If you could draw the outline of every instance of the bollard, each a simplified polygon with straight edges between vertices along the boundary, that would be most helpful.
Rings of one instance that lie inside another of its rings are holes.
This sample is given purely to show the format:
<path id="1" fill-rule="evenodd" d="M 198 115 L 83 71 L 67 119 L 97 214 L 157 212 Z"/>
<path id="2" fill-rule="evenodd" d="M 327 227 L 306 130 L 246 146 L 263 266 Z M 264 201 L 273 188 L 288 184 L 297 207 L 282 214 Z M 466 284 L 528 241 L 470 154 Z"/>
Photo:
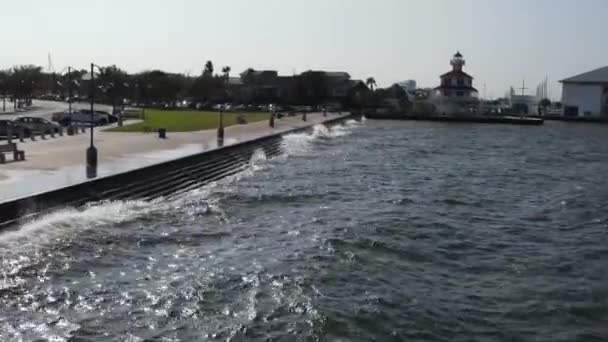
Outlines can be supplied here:
<path id="1" fill-rule="evenodd" d="M 12 126 L 8 125 L 7 137 L 8 143 L 9 144 L 13 143 L 12 142 L 13 135 L 13 131 Z"/>
<path id="2" fill-rule="evenodd" d="M 85 125 L 82 125 L 81 127 L 81 131 L 82 133 L 86 133 L 86 130 Z"/>
<path id="3" fill-rule="evenodd" d="M 36 131 L 31 131 L 30 133 L 30 137 L 31 141 L 36 141 L 35 134 L 36 136 Z"/>
<path id="4" fill-rule="evenodd" d="M 50 132 L 51 138 L 55 138 L 55 129 L 53 128 L 48 129 L 50 130 Z"/>
<path id="5" fill-rule="evenodd" d="M 302 119 L 303 121 L 307 121 L 307 114 L 305 113 L 303 113 Z"/>
<path id="6" fill-rule="evenodd" d="M 62 126 L 60 126 L 58 130 L 59 136 L 64 136 L 64 131 Z"/>
<path id="7" fill-rule="evenodd" d="M 276 127 L 275 126 L 275 119 L 274 114 L 271 114 L 269 122 L 269 126 L 272 128 Z"/>
<path id="8" fill-rule="evenodd" d="M 158 134 L 160 139 L 166 139 L 166 129 L 162 128 L 159 128 L 158 130 Z"/>
<path id="9" fill-rule="evenodd" d="M 67 135 L 69 136 L 73 136 L 74 134 L 74 129 L 72 125 L 71 125 L 67 127 Z"/>
<path id="10" fill-rule="evenodd" d="M 217 136 L 217 143 L 218 147 L 222 147 L 224 142 L 224 129 L 223 127 L 219 127 L 218 129 Z"/>
<path id="11" fill-rule="evenodd" d="M 45 129 L 43 129 L 40 131 L 41 137 L 42 140 L 46 140 L 46 133 Z"/>
<path id="12" fill-rule="evenodd" d="M 24 129 L 23 127 L 20 127 L 19 135 L 19 139 L 23 144 L 25 136 Z"/>

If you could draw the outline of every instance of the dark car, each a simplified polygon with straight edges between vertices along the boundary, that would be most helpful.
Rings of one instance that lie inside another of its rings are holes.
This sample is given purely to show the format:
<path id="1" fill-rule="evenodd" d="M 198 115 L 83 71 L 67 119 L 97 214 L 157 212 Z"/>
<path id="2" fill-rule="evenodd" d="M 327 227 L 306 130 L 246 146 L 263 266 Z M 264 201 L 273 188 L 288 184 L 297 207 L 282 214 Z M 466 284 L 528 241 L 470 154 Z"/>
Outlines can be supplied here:
<path id="1" fill-rule="evenodd" d="M 14 138 L 18 137 L 21 130 L 24 132 L 24 137 L 28 137 L 31 136 L 32 131 L 28 128 L 17 123 L 9 120 L 0 120 L 0 138 L 5 139 L 10 135 Z"/>
<path id="2" fill-rule="evenodd" d="M 57 133 L 61 130 L 60 126 L 50 121 L 43 118 L 35 117 L 21 117 L 14 120 L 13 122 L 18 125 L 22 126 L 26 128 L 31 132 L 52 132 Z"/>
<path id="3" fill-rule="evenodd" d="M 72 124 L 77 125 L 90 125 L 92 119 L 95 126 L 103 126 L 108 124 L 118 122 L 118 117 L 107 112 L 103 111 L 94 111 L 94 115 L 92 117 L 90 110 L 83 109 L 75 111 L 70 115 L 67 113 L 59 114 L 53 118 L 61 124 L 65 126 Z"/>

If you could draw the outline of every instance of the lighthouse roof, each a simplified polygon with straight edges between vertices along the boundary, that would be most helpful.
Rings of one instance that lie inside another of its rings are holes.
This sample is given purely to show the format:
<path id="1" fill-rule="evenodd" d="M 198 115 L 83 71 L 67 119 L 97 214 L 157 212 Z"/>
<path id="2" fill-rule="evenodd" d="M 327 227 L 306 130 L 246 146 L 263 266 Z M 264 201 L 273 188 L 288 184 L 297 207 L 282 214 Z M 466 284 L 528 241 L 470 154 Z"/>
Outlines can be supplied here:
<path id="1" fill-rule="evenodd" d="M 458 51 L 457 52 L 454 56 L 456 58 L 461 58 L 463 57 L 461 53 Z"/>
<path id="2" fill-rule="evenodd" d="M 473 77 L 468 74 L 467 73 L 460 70 L 453 70 L 451 71 L 446 73 L 440 76 L 441 78 L 448 77 L 460 77 L 473 79 Z"/>

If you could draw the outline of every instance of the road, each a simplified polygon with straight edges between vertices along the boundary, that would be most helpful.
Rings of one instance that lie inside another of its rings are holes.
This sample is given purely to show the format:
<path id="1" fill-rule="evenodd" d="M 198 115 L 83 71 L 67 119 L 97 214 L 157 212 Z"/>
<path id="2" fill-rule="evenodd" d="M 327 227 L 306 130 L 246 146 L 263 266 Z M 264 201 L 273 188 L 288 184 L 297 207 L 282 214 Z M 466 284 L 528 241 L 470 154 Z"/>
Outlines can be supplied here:
<path id="1" fill-rule="evenodd" d="M 12 120 L 18 117 L 26 116 L 35 117 L 41 117 L 50 120 L 53 113 L 67 111 L 70 105 L 66 102 L 34 100 L 33 105 L 31 110 L 13 112 L 13 104 L 8 102 L 6 105 L 7 112 L 2 114 L 0 102 L 0 120 Z M 76 102 L 72 104 L 73 110 L 82 109 L 90 109 L 90 103 L 82 102 Z M 111 112 L 112 107 L 107 105 L 96 104 L 94 109 Z"/>

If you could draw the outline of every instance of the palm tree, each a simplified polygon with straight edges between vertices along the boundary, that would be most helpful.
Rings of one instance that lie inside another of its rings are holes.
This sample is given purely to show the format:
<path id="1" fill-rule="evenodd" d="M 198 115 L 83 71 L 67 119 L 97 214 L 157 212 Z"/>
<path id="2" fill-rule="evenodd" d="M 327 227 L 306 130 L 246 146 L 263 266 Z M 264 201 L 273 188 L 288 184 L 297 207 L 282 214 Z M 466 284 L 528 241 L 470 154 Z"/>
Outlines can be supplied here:
<path id="1" fill-rule="evenodd" d="M 377 84 L 374 78 L 372 77 L 368 77 L 366 81 L 366 85 L 370 88 L 371 91 L 373 91 Z"/>
<path id="2" fill-rule="evenodd" d="M 210 77 L 213 76 L 214 69 L 212 61 L 211 62 L 210 60 L 206 62 L 203 72 L 203 75 L 206 76 Z"/>
<path id="3" fill-rule="evenodd" d="M 229 77 L 231 69 L 230 66 L 226 66 L 222 68 L 223 75 L 224 73 L 225 81 L 227 82 L 229 81 Z"/>

